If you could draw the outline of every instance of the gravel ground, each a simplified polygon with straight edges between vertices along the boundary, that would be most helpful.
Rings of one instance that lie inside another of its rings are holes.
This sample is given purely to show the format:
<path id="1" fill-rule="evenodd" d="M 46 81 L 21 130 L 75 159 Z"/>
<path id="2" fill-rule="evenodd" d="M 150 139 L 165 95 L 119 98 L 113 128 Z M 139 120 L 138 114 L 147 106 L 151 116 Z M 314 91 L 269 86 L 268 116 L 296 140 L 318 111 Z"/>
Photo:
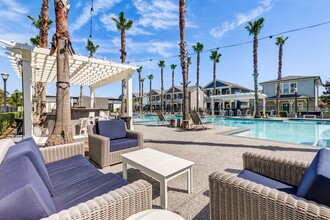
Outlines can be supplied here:
<path id="1" fill-rule="evenodd" d="M 233 173 L 235 176 L 242 168 L 242 154 L 246 151 L 276 155 L 310 162 L 319 148 L 316 147 L 255 139 L 231 136 L 222 134 L 236 128 L 216 126 L 216 129 L 192 131 L 185 131 L 178 128 L 171 128 L 163 126 L 153 126 L 135 125 L 135 130 L 143 132 L 144 136 L 144 147 L 158 150 L 173 155 L 195 162 L 193 169 L 193 186 L 194 192 L 190 194 L 187 193 L 187 187 L 186 174 L 176 177 L 168 182 L 168 209 L 180 215 L 186 219 L 209 219 L 209 198 L 208 175 L 215 171 L 223 171 Z M 160 208 L 159 187 L 159 183 L 136 169 L 128 166 L 128 181 L 133 182 L 139 179 L 143 179 L 151 183 L 153 187 L 153 208 Z M 122 176 L 122 163 L 102 170 L 104 172 L 110 171 Z"/>

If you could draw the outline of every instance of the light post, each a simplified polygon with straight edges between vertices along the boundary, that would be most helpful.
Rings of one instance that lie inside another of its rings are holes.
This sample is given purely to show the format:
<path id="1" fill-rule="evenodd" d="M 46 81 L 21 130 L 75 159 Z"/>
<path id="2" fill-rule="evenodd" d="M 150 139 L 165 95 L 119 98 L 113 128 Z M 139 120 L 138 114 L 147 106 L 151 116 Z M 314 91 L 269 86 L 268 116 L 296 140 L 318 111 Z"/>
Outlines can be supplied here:
<path id="1" fill-rule="evenodd" d="M 6 87 L 6 82 L 9 76 L 9 74 L 5 73 L 1 73 L 2 78 L 4 82 L 4 100 L 5 112 L 7 112 L 7 102 L 6 104 L 7 100 L 6 99 L 7 97 L 5 96 L 7 96 L 6 92 L 7 94 Z"/>
<path id="2" fill-rule="evenodd" d="M 296 88 L 294 89 L 295 95 L 295 111 L 296 115 L 298 112 L 298 108 L 297 99 L 297 95 L 298 89 Z M 298 115 L 297 114 L 297 116 L 298 116 Z"/>
<path id="3" fill-rule="evenodd" d="M 19 91 L 16 89 L 14 92 L 15 96 L 16 100 L 15 98 L 16 102 L 16 111 L 18 111 L 18 95 Z"/>

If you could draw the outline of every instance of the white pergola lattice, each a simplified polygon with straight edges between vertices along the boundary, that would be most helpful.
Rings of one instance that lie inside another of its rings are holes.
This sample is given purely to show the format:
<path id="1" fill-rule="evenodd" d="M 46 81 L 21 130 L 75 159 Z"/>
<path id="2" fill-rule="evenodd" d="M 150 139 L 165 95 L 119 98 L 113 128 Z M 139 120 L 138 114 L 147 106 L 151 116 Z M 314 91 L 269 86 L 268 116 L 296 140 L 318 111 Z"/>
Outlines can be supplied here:
<path id="1" fill-rule="evenodd" d="M 50 50 L 45 48 L 40 48 L 24 44 L 0 40 L 0 43 L 5 45 L 6 54 L 9 59 L 12 66 L 18 77 L 23 78 L 24 104 L 24 113 L 25 137 L 32 136 L 32 82 L 37 82 L 56 83 L 57 79 L 57 73 L 56 54 L 50 56 Z M 132 116 L 132 76 L 138 67 L 124 64 L 77 55 L 73 55 L 69 57 L 70 77 L 70 83 L 74 85 L 80 85 L 89 86 L 91 98 L 91 106 L 94 106 L 95 89 L 121 80 L 126 78 L 127 84 L 127 103 L 128 115 Z"/>
<path id="2" fill-rule="evenodd" d="M 230 101 L 230 102 L 234 100 L 243 101 L 255 100 L 255 94 L 254 92 L 250 92 L 248 93 L 238 93 L 232 94 L 216 95 L 210 96 L 211 100 L 211 105 L 212 115 L 214 115 L 214 102 L 217 101 L 221 102 Z M 265 115 L 265 100 L 267 97 L 267 95 L 262 93 L 258 93 L 258 99 L 262 99 L 263 101 L 263 115 Z M 254 112 L 256 112 L 256 109 L 254 109 Z M 254 106 L 256 107 L 255 103 Z"/>

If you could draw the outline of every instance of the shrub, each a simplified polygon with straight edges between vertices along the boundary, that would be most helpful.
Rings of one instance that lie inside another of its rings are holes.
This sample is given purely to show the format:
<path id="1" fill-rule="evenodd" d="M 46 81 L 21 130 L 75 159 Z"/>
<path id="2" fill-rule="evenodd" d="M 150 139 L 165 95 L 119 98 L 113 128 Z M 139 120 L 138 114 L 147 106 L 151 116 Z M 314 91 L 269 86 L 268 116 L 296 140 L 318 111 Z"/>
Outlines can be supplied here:
<path id="1" fill-rule="evenodd" d="M 279 114 L 280 112 L 280 117 L 287 117 L 287 112 L 285 111 L 280 111 Z"/>
<path id="2" fill-rule="evenodd" d="M 22 117 L 22 112 L 10 112 L 6 113 L 0 113 L 0 134 L 2 134 L 14 123 L 14 119 Z"/>

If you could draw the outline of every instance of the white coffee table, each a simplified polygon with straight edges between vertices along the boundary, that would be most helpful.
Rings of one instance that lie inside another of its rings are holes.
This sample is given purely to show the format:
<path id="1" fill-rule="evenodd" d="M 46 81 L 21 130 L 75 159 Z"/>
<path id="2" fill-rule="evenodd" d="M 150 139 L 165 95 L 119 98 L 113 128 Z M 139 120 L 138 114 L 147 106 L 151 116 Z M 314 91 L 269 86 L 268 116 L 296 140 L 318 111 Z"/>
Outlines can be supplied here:
<path id="1" fill-rule="evenodd" d="M 150 210 L 146 210 L 133 215 L 126 219 L 127 220 L 183 220 L 185 219 L 175 213 L 171 212 L 167 210 L 155 209 L 148 209 Z"/>
<path id="2" fill-rule="evenodd" d="M 190 194 L 193 190 L 193 172 L 192 167 L 194 163 L 190 161 L 167 154 L 159 151 L 148 148 L 140 150 L 136 151 L 125 154 L 122 154 L 123 160 L 123 177 L 126 181 L 127 177 L 127 164 L 128 164 L 136 168 L 160 182 L 160 190 L 161 208 L 167 209 L 167 181 L 173 178 L 186 172 L 188 173 L 187 178 L 187 189 Z"/>

